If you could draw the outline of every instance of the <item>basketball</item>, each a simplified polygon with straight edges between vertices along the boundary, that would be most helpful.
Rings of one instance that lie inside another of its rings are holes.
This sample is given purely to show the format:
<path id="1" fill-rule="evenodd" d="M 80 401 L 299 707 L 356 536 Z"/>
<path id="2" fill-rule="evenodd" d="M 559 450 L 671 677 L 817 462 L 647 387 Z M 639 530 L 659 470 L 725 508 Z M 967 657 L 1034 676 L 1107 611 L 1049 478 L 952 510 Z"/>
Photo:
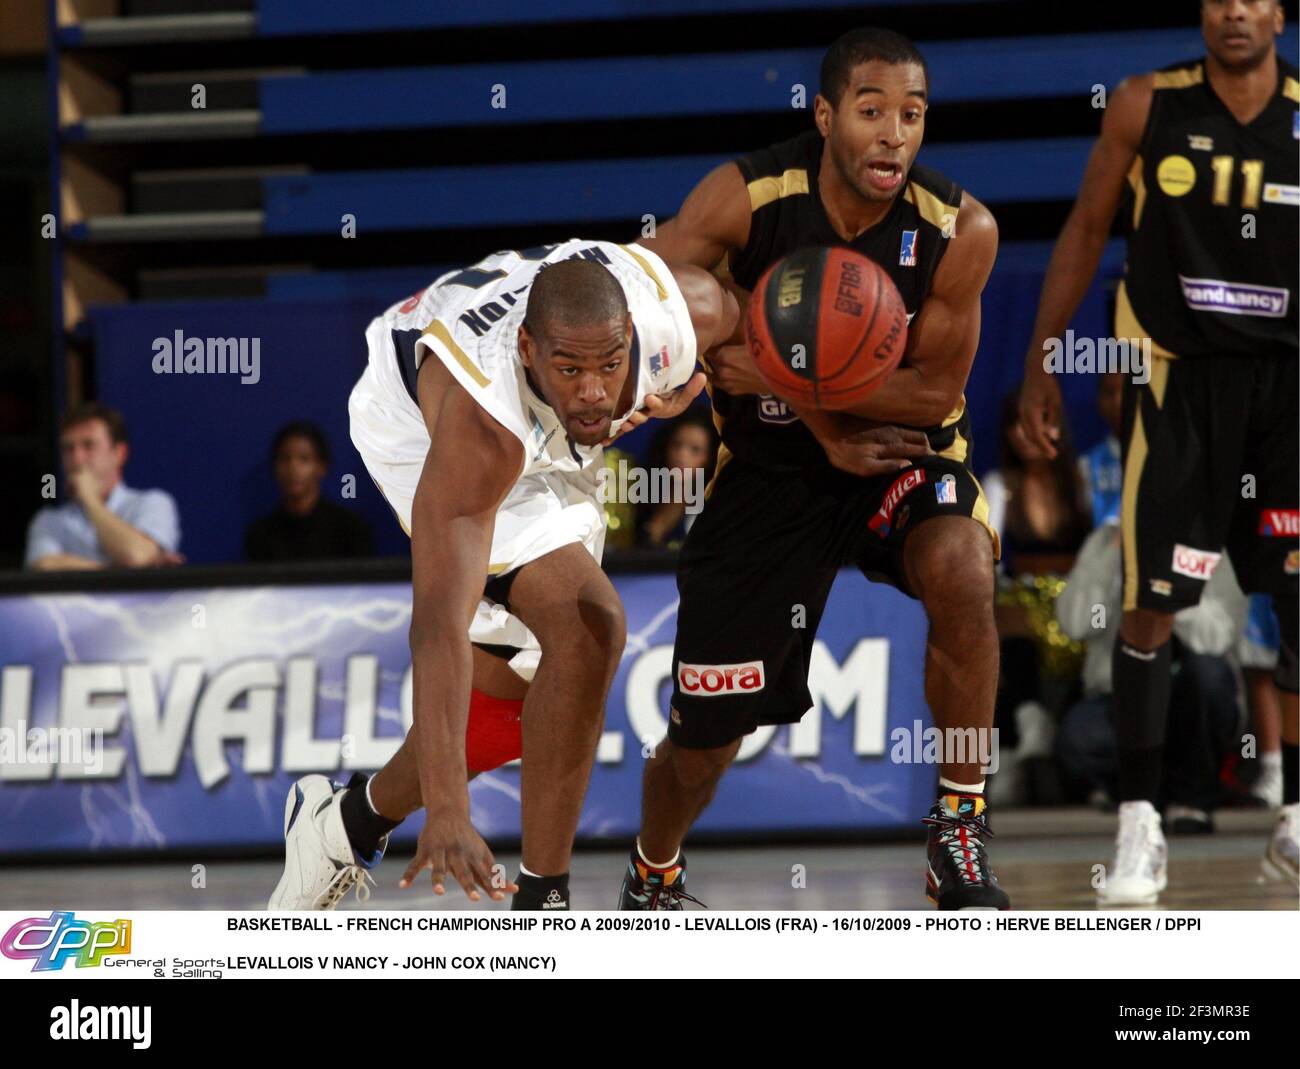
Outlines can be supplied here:
<path id="1" fill-rule="evenodd" d="M 901 295 L 885 271 L 873 261 L 847 248 L 809 247 L 795 251 L 770 267 L 757 283 L 748 306 L 744 336 L 753 361 L 774 395 L 792 404 L 827 410 L 847 410 L 864 401 L 888 379 L 901 359 L 907 341 L 907 314 Z"/>

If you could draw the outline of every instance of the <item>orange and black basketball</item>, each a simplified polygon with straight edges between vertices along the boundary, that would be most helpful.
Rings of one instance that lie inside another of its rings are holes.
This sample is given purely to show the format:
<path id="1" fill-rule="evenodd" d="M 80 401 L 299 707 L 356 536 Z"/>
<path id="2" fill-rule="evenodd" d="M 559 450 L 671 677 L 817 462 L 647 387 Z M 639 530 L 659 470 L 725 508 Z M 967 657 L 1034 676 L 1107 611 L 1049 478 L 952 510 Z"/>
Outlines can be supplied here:
<path id="1" fill-rule="evenodd" d="M 827 410 L 841 410 L 853 407 L 869 397 L 895 370 L 906 346 L 908 321 L 903 299 L 887 273 L 872 260 L 846 248 L 810 247 L 795 251 L 771 266 L 754 287 L 747 313 L 744 336 L 753 361 L 775 396 L 792 404 Z"/>

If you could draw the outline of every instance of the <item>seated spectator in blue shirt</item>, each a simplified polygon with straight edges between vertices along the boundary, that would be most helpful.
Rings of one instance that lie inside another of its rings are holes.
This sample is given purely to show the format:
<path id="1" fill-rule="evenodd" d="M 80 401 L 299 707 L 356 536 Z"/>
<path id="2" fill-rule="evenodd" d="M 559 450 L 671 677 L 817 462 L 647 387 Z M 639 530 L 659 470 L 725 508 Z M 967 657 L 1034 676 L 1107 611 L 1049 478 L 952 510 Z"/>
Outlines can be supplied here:
<path id="1" fill-rule="evenodd" d="M 299 421 L 285 425 L 276 433 L 271 452 L 274 474 L 280 490 L 280 503 L 276 510 L 251 524 L 245 533 L 245 556 L 249 561 L 266 562 L 365 558 L 374 555 L 373 536 L 368 522 L 359 515 L 323 496 L 322 485 L 330 464 L 329 444 L 323 432 L 312 423 Z"/>
<path id="2" fill-rule="evenodd" d="M 1124 376 L 1121 372 L 1102 375 L 1099 386 L 1097 402 L 1098 410 L 1109 430 L 1110 434 L 1079 458 L 1079 468 L 1091 512 L 1094 527 L 1119 522 L 1122 478 L 1121 448 L 1119 440 Z"/>
<path id="3" fill-rule="evenodd" d="M 67 500 L 63 504 L 40 509 L 29 525 L 25 558 L 26 567 L 41 570 L 67 570 L 109 567 L 138 568 L 180 563 L 183 559 L 177 552 L 181 540 L 177 508 L 171 496 L 162 490 L 137 490 L 127 487 L 121 477 L 129 453 L 126 426 L 119 412 L 98 403 L 86 403 L 71 410 L 61 421 L 60 442 Z"/>

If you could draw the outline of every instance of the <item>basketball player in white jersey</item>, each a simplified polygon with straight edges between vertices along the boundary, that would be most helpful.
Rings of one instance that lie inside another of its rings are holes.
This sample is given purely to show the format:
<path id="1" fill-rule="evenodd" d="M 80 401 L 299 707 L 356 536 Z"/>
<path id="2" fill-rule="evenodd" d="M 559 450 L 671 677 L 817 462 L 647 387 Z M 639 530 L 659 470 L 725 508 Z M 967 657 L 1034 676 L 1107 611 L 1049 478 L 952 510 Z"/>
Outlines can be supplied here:
<path id="1" fill-rule="evenodd" d="M 313 774 L 296 782 L 285 805 L 287 864 L 270 909 L 331 909 L 355 886 L 359 898 L 369 897 L 364 872 L 379 863 L 391 829 L 418 807 L 427 811 L 416 854 L 401 883 L 404 888 L 426 868 L 438 895 L 451 875 L 474 901 L 514 894 L 514 909 L 568 908 L 567 877 L 571 847 L 603 722 L 606 695 L 624 647 L 622 602 L 599 565 L 605 530 L 597 480 L 604 443 L 627 423 L 680 413 L 701 390 L 705 377 L 694 373 L 697 355 L 728 339 L 739 317 L 736 303 L 707 272 L 690 267 L 672 271 L 652 252 L 596 241 L 571 240 L 557 246 L 494 254 L 468 270 L 451 273 L 370 324 L 369 365 L 350 397 L 351 435 L 370 472 L 413 541 L 413 726 L 397 755 L 371 779 L 356 775 L 346 788 Z M 493 855 L 470 823 L 467 779 L 520 756 L 526 754 L 522 777 L 523 866 L 513 885 L 494 873 Z"/>

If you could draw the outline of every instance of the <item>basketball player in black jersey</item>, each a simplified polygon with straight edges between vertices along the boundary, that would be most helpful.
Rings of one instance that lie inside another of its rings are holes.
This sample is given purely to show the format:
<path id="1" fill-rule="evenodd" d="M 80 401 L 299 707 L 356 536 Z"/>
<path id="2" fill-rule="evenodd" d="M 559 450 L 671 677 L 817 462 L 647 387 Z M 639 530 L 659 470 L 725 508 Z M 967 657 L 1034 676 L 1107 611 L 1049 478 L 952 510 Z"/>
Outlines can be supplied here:
<path id="1" fill-rule="evenodd" d="M 685 540 L 678 571 L 680 602 L 669 731 L 645 771 L 641 831 L 621 893 L 622 909 L 680 909 L 684 891 L 683 838 L 708 803 L 744 737 L 761 725 L 797 722 L 813 704 L 806 681 L 818 623 L 837 570 L 849 564 L 920 599 L 930 619 L 924 689 L 938 727 L 990 731 L 999 656 L 993 613 L 994 562 L 998 549 L 981 489 L 970 469 L 970 434 L 963 393 L 978 343 L 981 293 L 996 255 L 996 225 L 987 209 L 946 177 L 914 163 L 924 130 L 928 83 L 924 61 L 910 41 L 887 31 L 865 28 L 839 38 L 825 56 L 815 108 L 816 130 L 715 169 L 688 196 L 679 214 L 645 243 L 667 260 L 692 263 L 729 278 L 742 301 L 768 265 L 803 245 L 848 246 L 878 261 L 896 282 L 912 318 L 907 352 L 896 374 L 851 415 L 795 410 L 771 397 L 741 344 L 723 349 L 712 362 L 710 391 L 723 445 L 706 506 Z M 927 891 L 942 909 L 1009 907 L 989 867 L 984 840 L 988 834 L 980 759 L 969 753 L 942 766 L 939 798 L 931 810 Z M 872 422 L 913 429 L 895 432 L 929 441 L 919 456 L 864 466 L 853 456 Z M 803 628 L 794 623 L 796 605 L 807 610 Z"/>
<path id="2" fill-rule="evenodd" d="M 1282 639 L 1276 678 L 1283 709 L 1284 807 L 1265 862 L 1270 872 L 1296 880 L 1297 834 L 1297 596 L 1300 459 L 1297 338 L 1297 208 L 1300 204 L 1296 68 L 1278 58 L 1274 38 L 1284 30 L 1283 8 L 1274 0 L 1202 0 L 1205 58 L 1129 78 L 1112 93 L 1075 205 L 1056 246 L 1045 281 L 1022 388 L 1020 430 L 1024 446 L 1051 457 L 1059 433 L 1060 389 L 1044 363 L 1044 344 L 1062 334 L 1092 279 L 1127 184 L 1128 261 L 1116 309 L 1116 338 L 1150 339 L 1151 366 L 1125 384 L 1121 526 L 1125 609 L 1113 659 L 1114 704 L 1119 750 L 1120 815 L 1116 862 L 1098 891 L 1103 901 L 1114 904 L 1153 902 L 1166 884 L 1165 842 L 1157 809 L 1170 688 L 1170 640 L 1174 612 L 1196 603 L 1225 546 L 1244 590 L 1273 594 Z"/>

